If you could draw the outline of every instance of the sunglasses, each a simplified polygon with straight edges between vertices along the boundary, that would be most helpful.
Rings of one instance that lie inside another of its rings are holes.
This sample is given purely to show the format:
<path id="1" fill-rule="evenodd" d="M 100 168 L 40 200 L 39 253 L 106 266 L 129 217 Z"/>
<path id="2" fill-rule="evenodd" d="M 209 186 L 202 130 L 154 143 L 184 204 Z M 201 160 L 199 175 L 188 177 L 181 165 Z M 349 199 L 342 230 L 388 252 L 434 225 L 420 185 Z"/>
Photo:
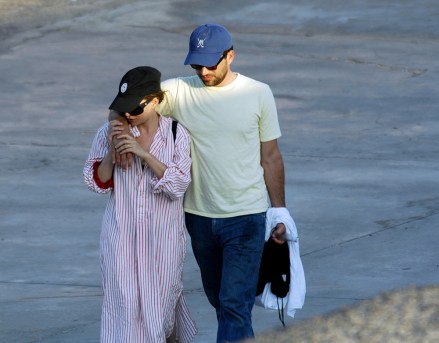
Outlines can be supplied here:
<path id="1" fill-rule="evenodd" d="M 138 105 L 138 107 L 133 110 L 134 111 L 128 112 L 131 116 L 135 116 L 139 115 L 143 113 L 144 109 L 148 104 L 150 102 L 146 102 L 146 101 Z"/>
<path id="2" fill-rule="evenodd" d="M 218 66 L 221 62 L 227 55 L 228 51 L 225 51 L 222 56 L 219 60 L 216 65 L 212 66 L 204 66 L 196 64 L 190 64 L 190 66 L 194 69 L 198 71 L 202 69 L 203 67 L 211 71 L 216 70 Z"/>

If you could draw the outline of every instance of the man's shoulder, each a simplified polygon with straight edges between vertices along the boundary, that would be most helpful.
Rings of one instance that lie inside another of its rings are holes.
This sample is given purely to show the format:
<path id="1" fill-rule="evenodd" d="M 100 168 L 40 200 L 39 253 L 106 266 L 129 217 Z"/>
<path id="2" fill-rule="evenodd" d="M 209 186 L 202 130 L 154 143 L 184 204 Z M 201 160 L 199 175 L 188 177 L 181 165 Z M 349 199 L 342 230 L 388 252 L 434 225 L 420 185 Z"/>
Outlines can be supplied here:
<path id="1" fill-rule="evenodd" d="M 263 90 L 265 91 L 270 90 L 270 86 L 266 83 L 263 82 L 241 74 L 240 73 L 238 79 L 242 87 L 244 85 L 247 89 L 247 87 L 251 87 L 254 89 L 258 89 Z"/>
<path id="2" fill-rule="evenodd" d="M 187 85 L 190 86 L 194 86 L 198 84 L 199 82 L 199 77 L 195 75 L 193 76 L 184 76 L 173 78 L 172 78 L 162 81 L 161 85 L 163 90 L 166 90 L 170 88 L 178 87 Z"/>
<path id="3" fill-rule="evenodd" d="M 266 83 L 262 81 L 251 78 L 251 77 L 240 74 L 239 73 L 238 81 L 242 83 L 248 85 L 252 85 L 256 87 L 269 88 L 271 87 Z"/>

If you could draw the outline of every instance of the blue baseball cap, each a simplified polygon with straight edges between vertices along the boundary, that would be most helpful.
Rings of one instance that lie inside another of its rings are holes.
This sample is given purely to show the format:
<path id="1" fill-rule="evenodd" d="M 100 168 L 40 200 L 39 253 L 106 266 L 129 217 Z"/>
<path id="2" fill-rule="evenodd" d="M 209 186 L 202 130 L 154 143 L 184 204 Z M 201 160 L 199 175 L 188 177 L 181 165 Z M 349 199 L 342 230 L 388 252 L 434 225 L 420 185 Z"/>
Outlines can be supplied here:
<path id="1" fill-rule="evenodd" d="M 232 37 L 225 27 L 217 24 L 205 24 L 196 28 L 191 34 L 189 44 L 189 51 L 184 63 L 185 65 L 192 64 L 196 64 L 204 66 L 214 66 L 222 56 L 223 52 L 229 49 L 233 46 Z"/>

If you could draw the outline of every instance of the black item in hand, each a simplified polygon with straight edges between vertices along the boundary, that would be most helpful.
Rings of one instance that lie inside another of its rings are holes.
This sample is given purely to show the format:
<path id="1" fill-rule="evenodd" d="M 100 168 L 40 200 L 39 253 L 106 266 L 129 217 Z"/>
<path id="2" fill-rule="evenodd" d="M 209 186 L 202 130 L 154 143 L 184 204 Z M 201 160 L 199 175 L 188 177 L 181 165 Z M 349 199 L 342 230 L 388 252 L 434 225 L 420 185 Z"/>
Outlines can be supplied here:
<path id="1" fill-rule="evenodd" d="M 259 278 L 257 286 L 257 291 L 256 295 L 260 295 L 263 291 L 266 283 L 271 282 L 271 292 L 279 298 L 283 298 L 289 293 L 290 279 L 290 268 L 289 249 L 287 243 L 279 244 L 275 243 L 270 236 L 270 239 L 265 242 L 261 263 L 259 274 Z"/>

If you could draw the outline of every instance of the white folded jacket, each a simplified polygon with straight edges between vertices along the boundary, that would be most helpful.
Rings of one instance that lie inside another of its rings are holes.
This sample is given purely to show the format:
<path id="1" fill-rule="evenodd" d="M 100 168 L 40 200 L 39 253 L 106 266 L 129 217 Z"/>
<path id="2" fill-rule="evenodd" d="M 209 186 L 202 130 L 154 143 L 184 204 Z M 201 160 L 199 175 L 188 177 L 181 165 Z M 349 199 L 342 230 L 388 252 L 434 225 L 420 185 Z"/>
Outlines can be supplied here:
<path id="1" fill-rule="evenodd" d="M 262 293 L 256 297 L 256 305 L 271 309 L 287 308 L 287 315 L 294 317 L 296 310 L 301 309 L 305 300 L 306 288 L 306 284 L 304 271 L 300 256 L 299 245 L 299 239 L 296 225 L 287 208 L 274 208 L 272 207 L 268 209 L 266 216 L 266 223 L 265 242 L 270 238 L 273 228 L 279 223 L 283 223 L 286 228 L 286 237 L 289 250 L 290 264 L 290 281 L 289 292 L 282 302 L 278 300 L 277 296 L 272 293 L 270 287 L 272 283 L 267 283 Z"/>

